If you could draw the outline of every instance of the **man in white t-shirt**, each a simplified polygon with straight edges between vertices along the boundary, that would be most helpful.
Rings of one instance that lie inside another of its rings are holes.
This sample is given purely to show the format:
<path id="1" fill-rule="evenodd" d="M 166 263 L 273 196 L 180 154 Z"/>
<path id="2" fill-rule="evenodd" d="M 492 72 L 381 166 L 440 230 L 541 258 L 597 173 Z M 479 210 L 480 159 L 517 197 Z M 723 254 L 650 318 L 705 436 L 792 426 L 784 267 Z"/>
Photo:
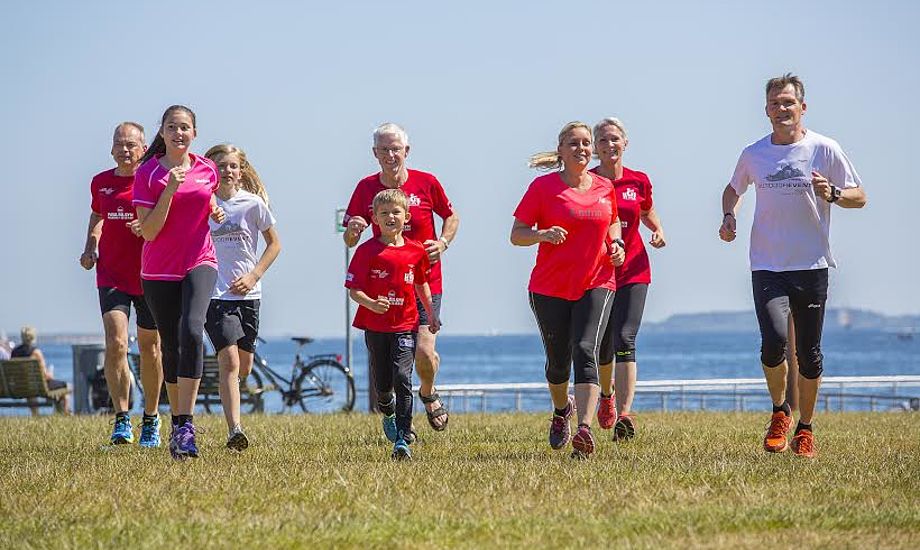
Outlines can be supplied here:
<path id="1" fill-rule="evenodd" d="M 723 218 L 719 233 L 721 240 L 732 242 L 736 235 L 736 213 L 741 201 L 740 197 L 753 183 L 756 193 L 756 203 L 750 243 L 750 259 L 755 307 L 762 339 L 761 360 L 773 406 L 771 421 L 764 440 L 764 449 L 769 452 L 782 452 L 791 447 L 797 456 L 816 457 L 812 423 L 822 371 L 821 339 L 828 285 L 828 267 L 837 267 L 829 243 L 830 217 L 833 204 L 845 208 L 862 208 L 867 201 L 859 176 L 837 142 L 804 127 L 803 118 L 807 107 L 804 101 L 804 85 L 798 77 L 788 73 L 769 80 L 766 86 L 766 112 L 773 129 L 771 134 L 748 146 L 742 151 L 733 176 L 722 195 Z M 792 411 L 786 399 L 787 363 L 784 356 L 788 338 L 788 318 L 791 313 L 794 322 L 797 359 L 799 364 L 799 390 L 800 418 L 790 445 L 787 439 L 792 422 Z"/>

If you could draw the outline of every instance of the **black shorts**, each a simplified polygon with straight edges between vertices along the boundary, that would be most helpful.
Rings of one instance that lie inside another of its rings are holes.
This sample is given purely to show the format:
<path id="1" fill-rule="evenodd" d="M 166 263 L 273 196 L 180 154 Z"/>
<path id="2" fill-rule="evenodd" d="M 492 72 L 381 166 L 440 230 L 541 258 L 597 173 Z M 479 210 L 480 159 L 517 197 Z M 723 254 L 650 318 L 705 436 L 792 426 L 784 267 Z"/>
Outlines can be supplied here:
<path id="1" fill-rule="evenodd" d="M 419 316 L 419 326 L 426 326 L 430 324 L 430 321 L 421 301 L 417 296 L 416 303 Z M 437 313 L 438 317 L 440 317 L 442 298 L 442 294 L 432 294 L 431 298 L 433 311 Z"/>
<path id="2" fill-rule="evenodd" d="M 132 302 L 137 313 L 137 327 L 149 330 L 156 330 L 157 326 L 146 302 L 143 295 L 131 295 L 117 289 L 110 287 L 100 287 L 98 290 L 101 313 L 104 315 L 108 312 L 114 310 L 123 312 L 130 320 L 130 311 Z"/>
<path id="3" fill-rule="evenodd" d="M 255 349 L 255 342 L 258 335 L 260 300 L 226 300 L 212 299 L 208 309 L 205 328 L 216 352 L 230 345 L 237 345 L 241 350 L 253 353 Z"/>
<path id="4" fill-rule="evenodd" d="M 50 379 L 52 380 L 47 380 L 47 385 L 49 390 L 55 390 L 67 388 L 67 384 L 65 381 L 54 379 Z"/>

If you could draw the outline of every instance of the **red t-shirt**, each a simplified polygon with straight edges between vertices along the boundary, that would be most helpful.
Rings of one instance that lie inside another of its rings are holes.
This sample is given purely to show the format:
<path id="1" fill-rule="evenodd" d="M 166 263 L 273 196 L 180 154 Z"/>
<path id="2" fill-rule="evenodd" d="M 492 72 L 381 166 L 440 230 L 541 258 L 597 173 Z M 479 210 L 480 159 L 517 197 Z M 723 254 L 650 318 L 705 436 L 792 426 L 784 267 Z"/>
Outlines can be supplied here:
<path id="1" fill-rule="evenodd" d="M 433 174 L 409 169 L 407 181 L 399 188 L 408 196 L 411 220 L 405 225 L 403 236 L 423 244 L 426 240 L 437 240 L 433 213 L 445 219 L 453 214 L 452 206 L 442 186 Z M 374 237 L 379 237 L 380 233 L 378 225 L 372 223 L 371 217 L 373 212 L 372 202 L 375 195 L 386 188 L 381 182 L 379 173 L 368 176 L 359 181 L 347 207 L 342 226 L 346 226 L 351 217 L 359 216 L 372 226 Z M 429 281 L 432 294 L 441 294 L 443 290 L 441 268 L 443 259 L 432 265 Z"/>
<path id="2" fill-rule="evenodd" d="M 217 269 L 217 260 L 209 229 L 210 201 L 220 182 L 219 174 L 215 164 L 207 158 L 191 154 L 191 164 L 183 182 L 174 195 L 163 227 L 155 239 L 144 243 L 142 255 L 142 279 L 151 280 L 177 281 L 183 279 L 192 269 L 201 265 L 209 265 Z M 139 167 L 135 175 L 134 196 L 133 205 L 151 209 L 155 207 L 168 182 L 169 173 L 155 156 Z"/>
<path id="3" fill-rule="evenodd" d="M 652 193 L 652 185 L 648 177 L 645 173 L 624 168 L 622 177 L 612 182 L 615 188 L 615 194 L 622 230 L 622 236 L 626 249 L 626 257 L 623 265 L 616 269 L 616 276 L 618 288 L 628 284 L 640 283 L 650 284 L 651 280 L 650 264 L 648 255 L 639 230 L 641 212 L 650 210 L 653 206 Z"/>
<path id="4" fill-rule="evenodd" d="M 536 225 L 538 230 L 558 225 L 567 231 L 566 239 L 561 245 L 540 242 L 535 266 L 532 272 L 528 289 L 534 293 L 571 300 L 579 300 L 588 289 L 601 288 L 616 290 L 615 270 L 609 256 L 608 229 L 617 216 L 616 203 L 612 196 L 613 186 L 607 179 L 589 172 L 595 182 L 587 192 L 580 192 L 569 187 L 557 172 L 538 177 L 530 185 L 513 214 L 516 219 L 530 226 Z"/>
<path id="5" fill-rule="evenodd" d="M 114 168 L 96 175 L 91 182 L 91 210 L 103 220 L 102 233 L 98 246 L 98 260 L 96 264 L 96 280 L 98 288 L 109 287 L 114 288 L 131 295 L 139 296 L 143 294 L 140 277 L 141 263 L 142 238 L 133 234 L 126 224 L 134 220 L 136 216 L 135 209 L 132 203 L 133 195 L 134 176 L 117 176 Z"/>
<path id="6" fill-rule="evenodd" d="M 424 284 L 428 279 L 430 264 L 424 248 L 420 243 L 407 239 L 402 246 L 388 246 L 375 237 L 358 246 L 348 268 L 345 284 L 346 288 L 362 291 L 373 299 L 387 298 L 391 306 L 384 314 L 378 314 L 363 306 L 359 306 L 353 324 L 356 328 L 386 333 L 392 333 L 418 330 L 419 321 L 414 284 Z"/>

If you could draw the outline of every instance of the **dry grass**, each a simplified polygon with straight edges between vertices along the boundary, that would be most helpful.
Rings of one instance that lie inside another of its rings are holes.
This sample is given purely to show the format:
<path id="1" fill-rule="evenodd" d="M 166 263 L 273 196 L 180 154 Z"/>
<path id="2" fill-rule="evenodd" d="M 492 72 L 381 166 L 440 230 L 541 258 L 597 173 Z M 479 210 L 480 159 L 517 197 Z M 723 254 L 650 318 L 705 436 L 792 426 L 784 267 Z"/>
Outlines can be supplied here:
<path id="1" fill-rule="evenodd" d="M 761 452 L 759 443 L 767 414 L 673 413 L 642 415 L 639 438 L 627 444 L 613 444 L 601 430 L 599 450 L 588 462 L 571 461 L 567 453 L 551 451 L 545 441 L 548 418 L 536 415 L 453 415 L 450 431 L 437 435 L 424 426 L 411 463 L 392 463 L 377 417 L 357 415 L 335 417 L 257 416 L 245 419 L 254 445 L 241 456 L 225 452 L 223 417 L 198 416 L 207 431 L 199 440 L 203 458 L 185 463 L 172 463 L 165 448 L 148 452 L 135 446 L 104 448 L 109 428 L 103 418 L 0 418 L 0 548 L 45 547 L 264 547 L 584 547 L 610 543 L 620 547 L 762 547 L 767 546 L 920 547 L 920 414 L 822 414 L 818 426 L 819 458 L 811 461 Z"/>

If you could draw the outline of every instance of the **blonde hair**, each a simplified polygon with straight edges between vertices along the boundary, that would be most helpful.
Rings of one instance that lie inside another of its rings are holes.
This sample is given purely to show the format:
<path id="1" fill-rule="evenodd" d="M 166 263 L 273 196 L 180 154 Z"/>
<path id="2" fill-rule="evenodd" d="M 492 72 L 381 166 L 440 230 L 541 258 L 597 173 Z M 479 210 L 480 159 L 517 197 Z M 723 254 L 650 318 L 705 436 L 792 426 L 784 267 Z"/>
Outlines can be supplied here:
<path id="1" fill-rule="evenodd" d="M 393 204 L 401 207 L 408 213 L 408 199 L 405 193 L 401 190 L 397 188 L 393 189 L 385 189 L 377 193 L 374 198 L 372 205 L 375 214 L 378 207 L 385 204 Z"/>
<path id="2" fill-rule="evenodd" d="M 542 152 L 532 155 L 529 161 L 529 167 L 546 171 L 558 169 L 562 167 L 562 161 L 557 149 L 556 151 L 550 151 Z M 578 128 L 585 128 L 590 134 L 592 131 L 590 126 L 583 122 L 577 121 L 573 121 L 565 125 L 559 133 L 557 147 L 561 145 L 566 135 L 570 132 Z"/>
<path id="3" fill-rule="evenodd" d="M 627 132 L 623 123 L 617 117 L 608 117 L 601 120 L 594 126 L 593 130 L 594 140 L 597 141 L 598 135 L 606 126 L 615 126 L 620 132 L 624 139 L 628 139 Z"/>
<path id="4" fill-rule="evenodd" d="M 399 138 L 403 145 L 408 147 L 409 143 L 409 139 L 405 130 L 397 124 L 390 122 L 382 124 L 375 129 L 373 133 L 373 147 L 377 146 L 381 137 L 388 135 L 393 135 Z"/>
<path id="5" fill-rule="evenodd" d="M 207 158 L 217 163 L 218 159 L 229 154 L 236 154 L 240 160 L 241 180 L 241 186 L 244 190 L 257 195 L 270 207 L 269 197 L 266 190 L 257 172 L 249 162 L 245 152 L 240 148 L 232 144 L 226 143 L 211 147 L 205 154 Z"/>
<path id="6" fill-rule="evenodd" d="M 31 346 L 36 341 L 37 335 L 37 331 L 32 325 L 26 325 L 21 328 L 21 336 L 22 344 L 27 346 Z"/>

